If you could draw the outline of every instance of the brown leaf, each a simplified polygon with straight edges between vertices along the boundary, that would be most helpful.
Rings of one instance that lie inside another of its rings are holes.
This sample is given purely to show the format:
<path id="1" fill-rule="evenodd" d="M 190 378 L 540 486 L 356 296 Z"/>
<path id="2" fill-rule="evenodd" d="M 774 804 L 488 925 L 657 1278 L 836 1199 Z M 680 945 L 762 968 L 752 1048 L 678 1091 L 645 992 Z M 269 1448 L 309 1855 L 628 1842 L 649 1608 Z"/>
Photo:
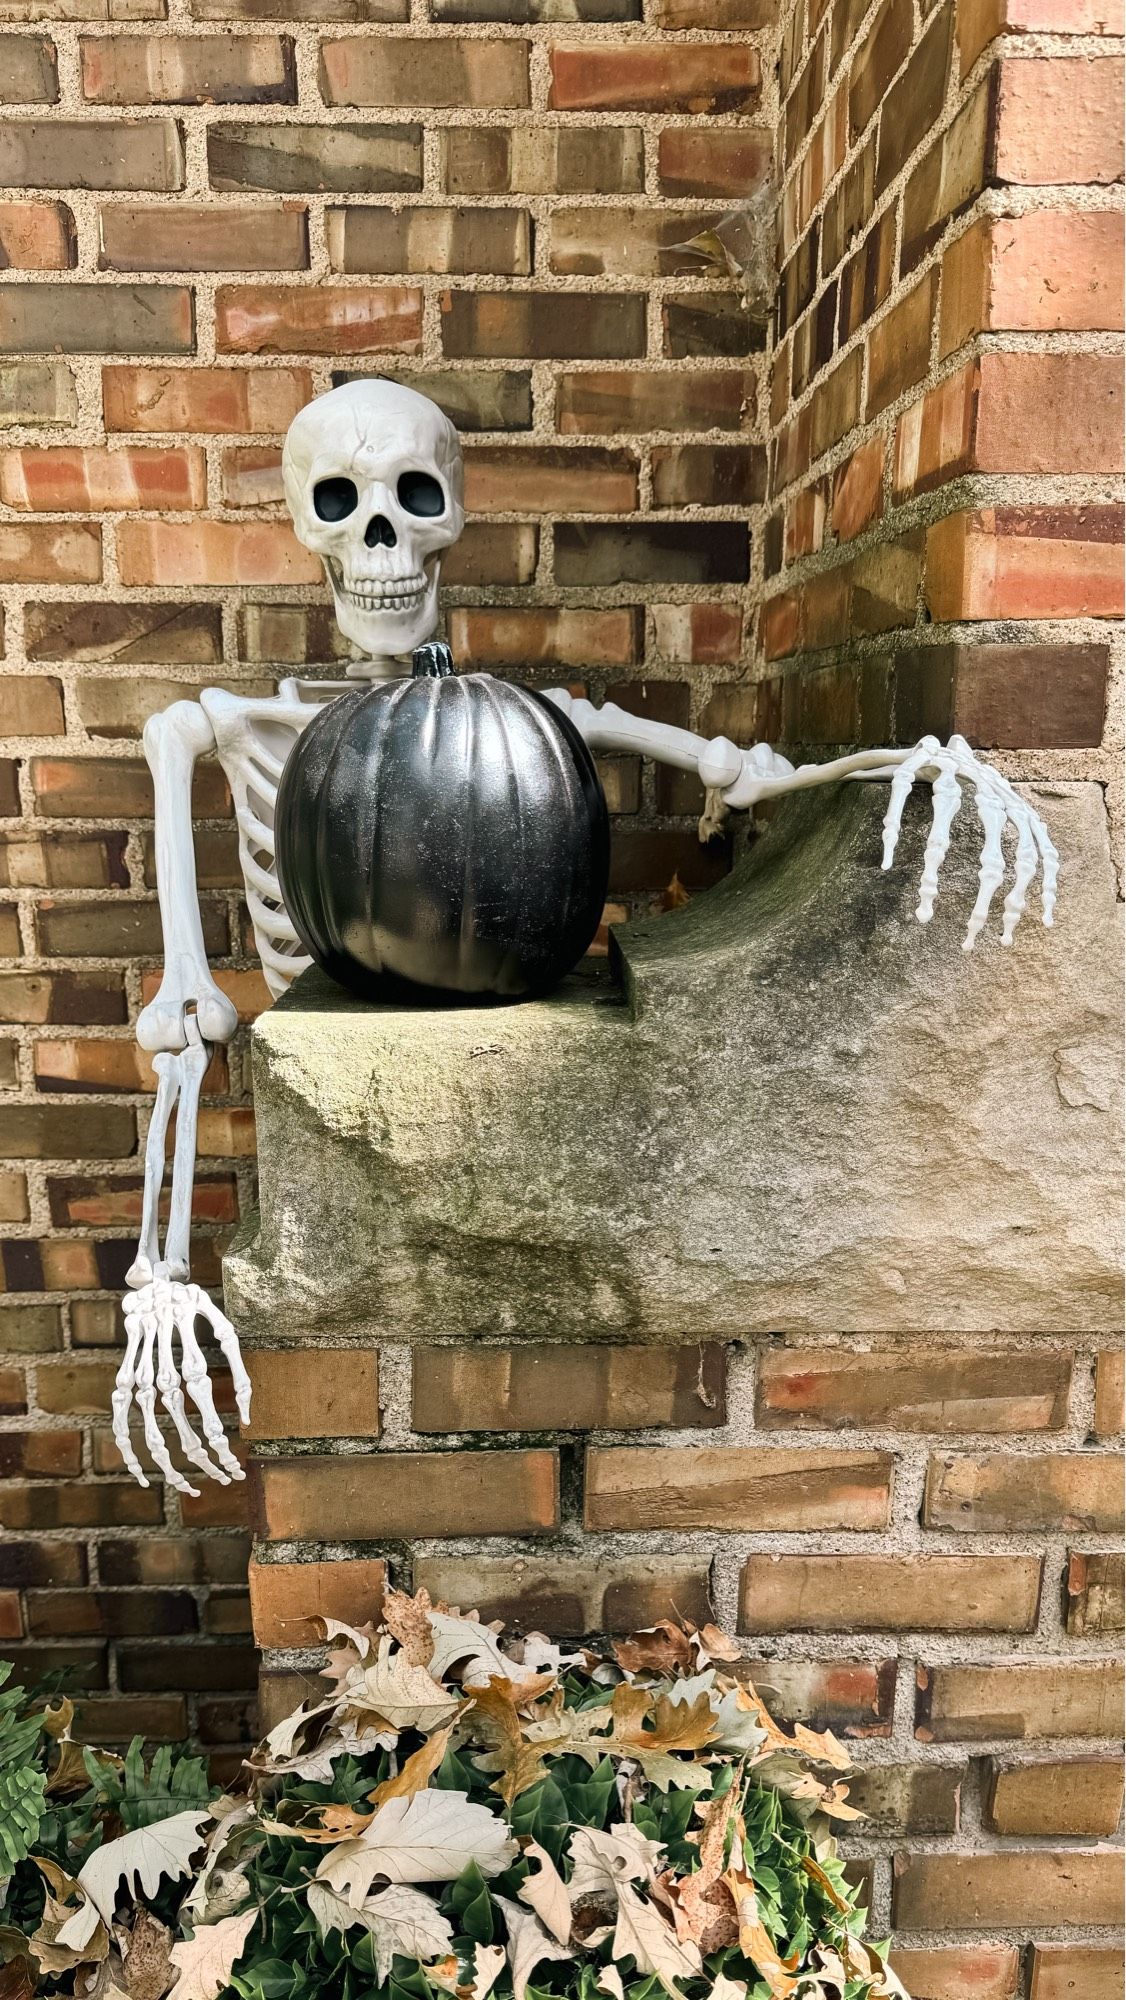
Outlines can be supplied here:
<path id="1" fill-rule="evenodd" d="M 739 1927 L 738 1933 L 740 1949 L 768 1983 L 775 2000 L 785 2000 L 796 1991 L 799 1983 L 781 1959 L 759 1916 L 753 1880 L 740 1866 L 727 1871 L 722 1878 L 729 1890 L 734 1903 Z"/>
<path id="2" fill-rule="evenodd" d="M 33 2000 L 37 1984 L 37 1979 L 29 1959 L 25 1957 L 11 1959 L 0 1971 L 0 2000 Z"/>
<path id="3" fill-rule="evenodd" d="M 740 1786 L 735 1782 L 725 1796 L 710 1803 L 705 1812 L 699 1838 L 700 1864 L 695 1872 L 668 1885 L 678 1936 L 695 1940 L 705 1956 L 736 1941 L 739 1927 L 730 1898 L 721 1881 L 725 1863 L 728 1831 L 739 1800 Z"/>
<path id="4" fill-rule="evenodd" d="M 427 1666 L 433 1654 L 434 1640 L 428 1614 L 433 1607 L 428 1593 L 422 1589 L 413 1596 L 391 1588 L 385 1593 L 383 1605 L 383 1626 L 400 1644 L 412 1665 Z"/>
<path id="5" fill-rule="evenodd" d="M 316 1845 L 332 1845 L 360 1835 L 374 1818 L 374 1812 L 363 1814 L 346 1805 L 331 1803 L 312 1807 L 292 1821 L 264 1820 L 260 1823 L 269 1832 L 294 1838 Z"/>
<path id="6" fill-rule="evenodd" d="M 843 1896 L 817 1861 L 810 1856 L 803 1856 L 801 1864 L 804 1871 L 816 1882 L 828 1899 L 838 1911 L 849 1913 L 851 1906 L 847 1898 Z"/>
<path id="7" fill-rule="evenodd" d="M 619 1665 L 628 1673 L 650 1671 L 664 1675 L 680 1672 L 687 1674 L 691 1672 L 695 1663 L 689 1634 L 670 1620 L 666 1619 L 614 1643 L 613 1650 Z"/>
<path id="8" fill-rule="evenodd" d="M 163 2000 L 173 1982 L 175 1970 L 170 1957 L 172 1938 L 171 1931 L 146 1909 L 141 1909 L 130 1935 L 128 1952 L 125 1962 L 125 1985 L 131 2000 Z"/>
<path id="9" fill-rule="evenodd" d="M 368 1795 L 370 1802 L 377 1808 L 391 1798 L 402 1797 L 409 1798 L 424 1788 L 442 1763 L 453 1724 L 432 1733 L 417 1750 L 406 1759 L 396 1775 L 385 1780 Z"/>
<path id="10" fill-rule="evenodd" d="M 715 1625 L 709 1623 L 698 1630 L 694 1636 L 698 1645 L 706 1657 L 711 1660 L 731 1662 L 739 1660 L 742 1656 L 740 1647 L 732 1638 Z"/>
<path id="11" fill-rule="evenodd" d="M 541 1779 L 548 1759 L 566 1744 L 569 1732 L 563 1717 L 561 1689 L 535 1717 L 540 1722 L 558 1721 L 559 1731 L 532 1742 L 526 1740 L 513 1697 L 521 1691 L 498 1677 L 491 1679 L 487 1688 L 474 1690 L 472 1707 L 463 1719 L 473 1740 L 485 1743 L 490 1753 L 487 1767 L 501 1774 L 491 1788 L 509 1804 Z"/>
<path id="12" fill-rule="evenodd" d="M 716 1733 L 717 1721 L 706 1689 L 691 1702 L 674 1702 L 664 1693 L 653 1699 L 652 1693 L 622 1684 L 615 1691 L 611 1706 L 614 1723 L 614 1739 L 618 1745 L 633 1745 L 651 1751 L 689 1751 L 704 1747 Z M 642 1726 L 651 1711 L 652 1727 L 647 1729 Z"/>

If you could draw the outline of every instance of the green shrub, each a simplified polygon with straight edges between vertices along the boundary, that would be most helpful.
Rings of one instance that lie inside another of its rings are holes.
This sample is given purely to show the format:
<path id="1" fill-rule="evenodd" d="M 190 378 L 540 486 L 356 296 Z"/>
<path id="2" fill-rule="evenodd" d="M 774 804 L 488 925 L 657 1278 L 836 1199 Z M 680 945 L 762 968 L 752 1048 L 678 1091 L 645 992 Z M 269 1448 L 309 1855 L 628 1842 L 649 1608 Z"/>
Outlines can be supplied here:
<path id="1" fill-rule="evenodd" d="M 0 1993 L 126 1995 L 141 1968 L 146 1995 L 205 2000 L 363 2000 L 378 1990 L 397 2000 L 719 2000 L 881 2000 L 902 1992 L 879 1947 L 863 1943 L 864 1914 L 836 1856 L 832 1823 L 856 1817 L 840 1777 L 848 1759 L 831 1734 L 783 1733 L 739 1670 L 737 1648 L 713 1628 L 654 1627 L 602 1655 L 565 1654 L 537 1637 L 503 1648 L 494 1629 L 418 1598 L 389 1593 L 382 1626 L 357 1630 L 330 1621 L 326 1694 L 282 1722 L 253 1754 L 238 1794 L 210 1792 L 201 1762 L 163 1747 L 147 1766 L 136 1741 L 123 1760 L 72 1743 L 68 1702 L 38 1711 L 18 1689 L 0 1695 L 0 1800 L 7 1802 L 0 1848 L 7 1880 L 0 1909 Z"/>

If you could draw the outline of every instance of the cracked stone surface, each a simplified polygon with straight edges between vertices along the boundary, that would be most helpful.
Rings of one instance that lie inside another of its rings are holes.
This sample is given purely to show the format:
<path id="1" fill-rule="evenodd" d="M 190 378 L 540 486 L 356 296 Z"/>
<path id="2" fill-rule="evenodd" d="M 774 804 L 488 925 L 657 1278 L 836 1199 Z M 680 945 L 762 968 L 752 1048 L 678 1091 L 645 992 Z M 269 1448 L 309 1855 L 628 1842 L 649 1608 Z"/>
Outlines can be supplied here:
<path id="1" fill-rule="evenodd" d="M 546 1001 L 484 1009 L 412 1010 L 364 1005 L 311 971 L 252 1031 L 262 1202 L 226 1258 L 227 1305 L 244 1337 L 273 1344 L 316 1334 L 364 1340 L 502 1335 L 566 1339 L 726 1337 L 757 1331 L 1116 1331 L 1120 1322 L 1120 952 L 1105 811 L 1100 787 L 1080 784 L 1032 791 L 1063 855 L 1057 926 L 1045 932 L 1031 903 L 1012 950 L 1000 948 L 996 921 L 971 956 L 959 948 L 974 890 L 980 841 L 970 801 L 959 816 L 933 923 L 921 928 L 912 917 L 928 817 L 924 797 L 910 804 L 895 870 L 879 871 L 883 785 L 793 796 L 730 877 L 681 911 L 619 930 L 612 969 L 574 976 Z"/>

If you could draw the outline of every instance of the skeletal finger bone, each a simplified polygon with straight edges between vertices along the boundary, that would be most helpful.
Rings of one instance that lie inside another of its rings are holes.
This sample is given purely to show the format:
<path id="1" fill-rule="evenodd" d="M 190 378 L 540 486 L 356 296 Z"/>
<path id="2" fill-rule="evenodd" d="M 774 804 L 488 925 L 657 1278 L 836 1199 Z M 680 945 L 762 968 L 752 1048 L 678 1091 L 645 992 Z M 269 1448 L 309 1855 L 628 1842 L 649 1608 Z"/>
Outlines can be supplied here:
<path id="1" fill-rule="evenodd" d="M 890 799 L 883 825 L 883 847 L 882 868 L 887 871 L 892 865 L 898 841 L 905 802 L 915 782 L 940 746 L 932 735 L 924 738 L 900 763 L 892 782 Z"/>
<path id="2" fill-rule="evenodd" d="M 246 1475 L 229 1447 L 221 1420 L 216 1411 L 205 1359 L 194 1330 L 194 1322 L 198 1307 L 190 1295 L 199 1288 L 178 1286 L 176 1290 L 175 1315 L 182 1346 L 184 1383 L 199 1412 L 206 1439 L 220 1464 L 232 1480 L 242 1480 Z"/>
<path id="3" fill-rule="evenodd" d="M 172 1287 L 165 1282 L 160 1289 L 162 1294 L 156 1307 L 157 1325 L 157 1368 L 156 1381 L 161 1403 L 172 1420 L 185 1456 L 206 1476 L 224 1485 L 229 1483 L 226 1474 L 212 1462 L 187 1420 L 182 1385 L 174 1362 L 173 1337 L 176 1326 Z"/>
<path id="4" fill-rule="evenodd" d="M 149 1309 L 141 1314 L 142 1348 L 136 1375 L 136 1403 L 142 1414 L 145 1442 L 154 1464 L 165 1479 L 176 1491 L 198 1498 L 198 1490 L 191 1487 L 174 1466 L 155 1418 L 156 1389 L 154 1355 L 158 1324 L 156 1312 Z"/>
<path id="5" fill-rule="evenodd" d="M 985 835 L 980 865 L 978 894 L 968 924 L 963 949 L 970 952 L 985 925 L 994 896 L 1004 878 L 1004 858 L 1002 844 L 1002 834 L 1007 815 L 1006 805 L 986 786 L 979 783 L 975 786 L 976 808 Z"/>
<path id="6" fill-rule="evenodd" d="M 938 888 L 939 871 L 949 849 L 951 826 L 961 804 L 961 793 L 952 758 L 939 750 L 933 756 L 939 772 L 932 789 L 932 824 L 926 847 L 916 915 L 920 922 L 928 922 L 932 916 Z"/>
<path id="7" fill-rule="evenodd" d="M 243 1423 L 248 1423 L 253 1386 L 242 1359 L 237 1335 L 231 1321 L 198 1285 L 193 1284 L 186 1287 L 189 1298 L 193 1299 L 195 1312 L 209 1324 L 230 1370 L 238 1410 Z"/>
<path id="8" fill-rule="evenodd" d="M 113 1436 L 119 1452 L 128 1470 L 140 1485 L 147 1488 L 149 1483 L 133 1448 L 129 1430 L 129 1416 L 135 1384 L 137 1360 L 143 1335 L 140 1316 L 141 1302 L 138 1294 L 125 1300 L 124 1312 L 126 1336 L 126 1349 L 115 1379 L 115 1386 L 111 1399 Z"/>

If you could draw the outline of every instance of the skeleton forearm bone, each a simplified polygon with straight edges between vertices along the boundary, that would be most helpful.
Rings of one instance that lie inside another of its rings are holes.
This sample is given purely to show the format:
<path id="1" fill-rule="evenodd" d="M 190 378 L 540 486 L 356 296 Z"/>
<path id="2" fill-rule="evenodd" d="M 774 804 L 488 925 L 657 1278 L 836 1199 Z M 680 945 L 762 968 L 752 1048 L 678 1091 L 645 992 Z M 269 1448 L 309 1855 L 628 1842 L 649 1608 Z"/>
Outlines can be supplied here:
<path id="1" fill-rule="evenodd" d="M 154 783 L 156 872 L 166 964 L 159 993 L 139 1016 L 137 1031 L 139 1045 L 148 1050 L 182 1050 L 186 1045 L 185 1014 L 194 1010 L 205 1042 L 228 1043 L 237 1028 L 237 1010 L 214 982 L 207 965 L 196 881 L 191 809 L 192 772 L 197 758 L 216 746 L 213 731 L 204 710 L 196 703 L 178 702 L 147 722 L 143 740 Z"/>
<path id="2" fill-rule="evenodd" d="M 972 950 L 1006 871 L 1001 837 L 1007 825 L 1016 833 L 1017 848 L 1012 883 L 1003 908 L 1002 944 L 1011 944 L 1035 875 L 1040 870 L 1043 923 L 1053 923 L 1059 857 L 1044 822 L 1001 774 L 979 761 L 964 738 L 955 735 L 945 747 L 930 735 L 911 749 L 879 748 L 852 753 L 826 763 L 794 766 L 763 743 L 743 751 L 723 737 L 708 742 L 690 732 L 631 716 L 609 702 L 600 709 L 561 690 L 551 690 L 548 697 L 569 716 L 592 750 L 635 751 L 697 775 L 726 808 L 743 809 L 793 791 L 844 780 L 891 779 L 892 790 L 884 825 L 883 869 L 892 867 L 907 795 L 918 780 L 932 783 L 933 811 L 916 912 L 919 922 L 930 921 L 954 821 L 961 804 L 963 782 L 971 785 L 983 838 L 978 895 L 968 923 L 963 949 Z M 720 824 L 713 813 L 701 822 L 702 838 Z"/>

